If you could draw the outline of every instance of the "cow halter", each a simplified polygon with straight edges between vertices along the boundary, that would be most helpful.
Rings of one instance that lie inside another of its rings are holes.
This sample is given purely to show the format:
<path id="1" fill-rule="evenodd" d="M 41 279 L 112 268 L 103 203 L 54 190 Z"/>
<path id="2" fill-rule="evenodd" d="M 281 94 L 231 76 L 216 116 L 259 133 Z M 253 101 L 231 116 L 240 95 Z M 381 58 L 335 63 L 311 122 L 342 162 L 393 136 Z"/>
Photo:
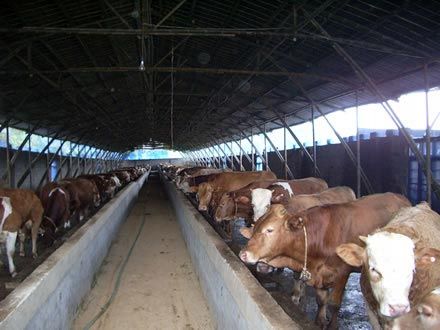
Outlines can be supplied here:
<path id="1" fill-rule="evenodd" d="M 304 238 L 305 244 L 304 262 L 302 271 L 301 272 L 299 278 L 301 281 L 306 282 L 310 280 L 312 276 L 310 272 L 307 269 L 307 264 L 308 246 L 307 233 L 305 224 L 303 223 Z"/>

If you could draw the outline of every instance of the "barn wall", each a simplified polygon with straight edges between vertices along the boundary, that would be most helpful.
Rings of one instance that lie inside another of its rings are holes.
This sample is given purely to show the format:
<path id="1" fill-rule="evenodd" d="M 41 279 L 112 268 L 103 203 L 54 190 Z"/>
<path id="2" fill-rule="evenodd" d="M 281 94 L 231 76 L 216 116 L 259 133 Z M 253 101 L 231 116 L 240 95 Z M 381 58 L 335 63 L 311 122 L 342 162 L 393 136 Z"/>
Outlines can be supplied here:
<path id="1" fill-rule="evenodd" d="M 398 136 L 376 138 L 361 141 L 361 165 L 372 185 L 375 193 L 385 192 L 389 191 L 398 193 L 407 194 L 408 177 L 408 167 L 409 159 L 408 148 L 403 138 Z M 342 185 L 348 186 L 356 191 L 356 168 L 351 161 L 342 145 L 340 144 L 332 144 L 317 147 L 317 164 L 322 174 L 322 178 L 326 180 L 331 187 Z M 314 176 L 312 163 L 305 155 L 304 151 L 300 149 L 287 151 L 288 164 L 296 178 L 301 178 L 310 176 Z M 275 152 L 268 152 L 269 165 L 271 170 L 280 178 L 284 178 L 284 164 L 279 159 Z M 356 153 L 356 142 L 347 142 L 351 149 Z M 367 193 L 364 188 L 361 190 L 363 195 Z M 307 148 L 311 154 L 311 148 Z"/>

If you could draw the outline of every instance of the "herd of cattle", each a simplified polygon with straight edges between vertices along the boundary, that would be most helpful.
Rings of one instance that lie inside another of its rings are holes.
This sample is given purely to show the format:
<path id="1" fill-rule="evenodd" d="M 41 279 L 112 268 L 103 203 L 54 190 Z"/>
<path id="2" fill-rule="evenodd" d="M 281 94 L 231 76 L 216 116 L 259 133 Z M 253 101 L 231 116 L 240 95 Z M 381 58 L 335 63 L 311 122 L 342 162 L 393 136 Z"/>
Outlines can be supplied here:
<path id="1" fill-rule="evenodd" d="M 239 230 L 243 236 L 249 239 L 246 246 L 239 253 L 240 259 L 247 264 L 257 264 L 257 270 L 268 271 L 274 267 L 279 268 L 286 267 L 300 273 L 300 279 L 294 286 L 292 300 L 298 304 L 304 292 L 304 283 L 315 288 L 318 309 L 316 321 L 322 328 L 337 329 L 337 318 L 349 274 L 356 271 L 361 273 L 361 289 L 364 296 L 371 325 L 376 329 L 440 329 L 440 215 L 435 212 L 424 202 L 413 207 L 405 196 L 394 193 L 374 194 L 357 199 L 352 189 L 345 187 L 329 188 L 324 179 L 308 178 L 287 181 L 279 180 L 271 171 L 251 172 L 227 172 L 217 169 L 197 167 L 183 168 L 170 165 L 162 165 L 162 170 L 184 193 L 196 193 L 199 210 L 208 212 L 218 222 L 245 218 L 247 225 Z M 327 321 L 327 309 L 331 314 L 331 320 Z"/>
<path id="2" fill-rule="evenodd" d="M 0 242 L 3 249 L 5 248 L 8 261 L 9 270 L 12 277 L 17 275 L 13 259 L 15 251 L 17 235 L 19 238 L 19 248 L 20 256 L 25 256 L 25 240 L 30 235 L 32 243 L 32 257 L 37 258 L 37 237 L 42 234 L 52 240 L 56 238 L 55 233 L 63 231 L 80 222 L 102 203 L 106 202 L 114 196 L 118 189 L 141 176 L 148 169 L 139 167 L 117 169 L 108 173 L 88 175 L 81 175 L 76 178 L 68 178 L 55 182 L 49 182 L 37 193 L 27 189 L 16 189 L 0 188 Z"/>

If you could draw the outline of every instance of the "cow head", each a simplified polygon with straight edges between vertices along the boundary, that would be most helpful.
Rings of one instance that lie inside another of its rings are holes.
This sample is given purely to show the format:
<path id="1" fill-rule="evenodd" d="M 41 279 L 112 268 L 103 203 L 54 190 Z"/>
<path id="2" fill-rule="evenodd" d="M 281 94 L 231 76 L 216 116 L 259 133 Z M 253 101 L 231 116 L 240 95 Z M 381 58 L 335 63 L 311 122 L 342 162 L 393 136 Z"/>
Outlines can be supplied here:
<path id="1" fill-rule="evenodd" d="M 236 205 L 233 197 L 228 193 L 224 193 L 221 197 L 215 213 L 215 217 L 214 217 L 217 222 L 219 222 L 223 220 L 232 220 L 234 216 L 236 209 Z"/>
<path id="2" fill-rule="evenodd" d="M 269 211 L 257 222 L 253 228 L 242 228 L 241 232 L 243 236 L 250 238 L 246 246 L 240 252 L 239 256 L 242 261 L 246 263 L 253 264 L 263 259 L 267 262 L 281 254 L 283 249 L 286 245 L 290 238 L 288 234 L 291 230 L 289 223 L 291 215 L 288 214 L 283 205 L 275 204 L 270 207 Z"/>
<path id="3" fill-rule="evenodd" d="M 98 188 L 97 188 L 95 184 L 93 187 L 93 202 L 95 207 L 99 207 L 99 206 L 101 203 L 101 196 L 100 196 Z"/>
<path id="4" fill-rule="evenodd" d="M 208 206 L 211 201 L 214 190 L 212 186 L 209 182 L 200 183 L 197 194 L 199 203 L 198 208 L 199 211 L 206 211 L 208 210 Z"/>
<path id="5" fill-rule="evenodd" d="M 254 215 L 253 216 L 253 221 L 255 222 L 265 214 L 268 210 L 270 208 L 272 195 L 272 191 L 268 189 L 258 188 L 252 190 L 251 194 L 252 198 L 252 206 Z"/>
<path id="6" fill-rule="evenodd" d="M 340 245 L 336 250 L 337 254 L 349 265 L 357 267 L 363 266 L 368 277 L 372 290 L 373 294 L 379 305 L 379 312 L 383 315 L 389 317 L 397 317 L 410 311 L 408 295 L 413 279 L 413 275 L 416 270 L 416 262 L 418 267 L 424 267 L 435 260 L 440 255 L 440 251 L 433 249 L 415 249 L 415 244 L 412 239 L 407 236 L 401 234 L 384 231 L 360 238 L 366 244 L 365 248 L 352 243 Z"/>
<path id="7" fill-rule="evenodd" d="M 437 288 L 431 292 L 423 298 L 421 302 L 414 307 L 410 312 L 402 316 L 395 319 L 392 324 L 390 328 L 392 330 L 409 330 L 415 329 L 434 330 L 440 328 L 440 288 Z"/>

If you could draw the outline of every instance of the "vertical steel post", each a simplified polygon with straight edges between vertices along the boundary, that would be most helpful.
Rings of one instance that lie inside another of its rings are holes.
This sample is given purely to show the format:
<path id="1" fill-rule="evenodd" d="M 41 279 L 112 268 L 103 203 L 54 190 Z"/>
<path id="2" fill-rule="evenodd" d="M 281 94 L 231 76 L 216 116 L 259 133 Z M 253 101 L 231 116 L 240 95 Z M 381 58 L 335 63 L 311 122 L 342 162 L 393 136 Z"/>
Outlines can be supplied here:
<path id="1" fill-rule="evenodd" d="M 314 174 L 315 178 L 317 176 L 317 172 L 316 168 L 317 164 L 317 159 L 316 150 L 317 152 L 315 137 L 315 117 L 314 108 L 312 104 L 311 108 L 312 112 L 312 144 L 313 156 L 314 170 Z"/>
<path id="2" fill-rule="evenodd" d="M 46 174 L 42 176 L 44 177 L 42 178 L 46 178 L 46 183 L 49 183 L 51 179 L 50 174 L 50 169 L 49 165 L 50 157 L 50 146 L 49 146 L 46 153 Z M 47 137 L 47 145 L 49 145 L 50 141 L 49 137 Z"/>
<path id="3" fill-rule="evenodd" d="M 32 133 L 30 137 L 29 135 L 28 144 L 28 166 L 31 164 L 32 160 L 32 140 L 31 142 Z M 33 187 L 33 176 L 32 169 L 31 167 L 29 176 L 30 184 L 30 188 L 32 191 Z M 30 129 L 30 124 L 29 126 L 29 131 Z"/>
<path id="4" fill-rule="evenodd" d="M 266 125 L 265 123 L 263 127 L 264 135 L 264 147 L 265 165 L 265 170 L 268 171 L 269 169 L 268 157 L 267 148 L 267 138 L 266 129 Z"/>
<path id="5" fill-rule="evenodd" d="M 232 159 L 232 164 L 234 165 L 234 169 L 236 167 L 234 161 L 235 159 L 238 163 L 238 159 L 235 154 L 233 148 L 233 143 L 232 140 L 230 143 L 230 147 Z M 240 164 L 238 164 L 238 170 L 241 170 Z"/>
<path id="6" fill-rule="evenodd" d="M 287 176 L 287 139 L 286 128 L 287 127 L 283 126 L 283 138 L 284 156 L 284 178 L 286 181 L 288 177 Z"/>
<path id="7" fill-rule="evenodd" d="M 255 171 L 255 147 L 253 143 L 254 136 L 253 132 L 253 128 L 251 126 L 251 137 L 249 141 L 251 144 L 251 151 L 252 167 L 252 171 Z"/>
<path id="8" fill-rule="evenodd" d="M 11 167 L 10 164 L 10 136 L 9 125 L 7 125 L 6 128 L 6 156 L 7 178 L 8 187 L 13 188 L 12 185 Z"/>
<path id="9" fill-rule="evenodd" d="M 242 141 L 242 133 L 240 133 L 240 140 L 238 145 L 239 145 L 240 152 L 239 156 L 240 164 L 240 168 L 244 171 L 245 171 L 244 167 L 242 163 L 243 158 Z"/>
<path id="10" fill-rule="evenodd" d="M 426 168 L 427 166 L 426 177 L 427 201 L 431 206 L 432 202 L 432 182 L 431 159 L 431 132 L 429 116 L 429 79 L 427 69 L 427 64 L 425 64 L 424 67 L 425 94 L 425 99 L 426 121 L 426 140 L 425 138 L 426 146 Z"/>
<path id="11" fill-rule="evenodd" d="M 361 198 L 361 152 L 359 126 L 359 104 L 358 93 L 357 90 L 355 95 L 356 99 L 356 177 L 357 185 L 356 183 L 357 191 L 357 198 Z"/>

